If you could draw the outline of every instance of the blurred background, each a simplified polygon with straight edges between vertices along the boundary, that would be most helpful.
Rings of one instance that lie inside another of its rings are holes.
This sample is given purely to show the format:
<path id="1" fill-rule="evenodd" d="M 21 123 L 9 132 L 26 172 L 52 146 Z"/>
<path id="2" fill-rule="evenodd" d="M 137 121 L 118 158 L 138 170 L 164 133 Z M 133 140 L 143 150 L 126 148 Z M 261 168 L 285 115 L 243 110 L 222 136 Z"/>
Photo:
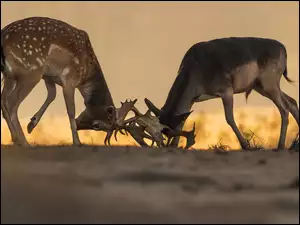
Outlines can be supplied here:
<path id="1" fill-rule="evenodd" d="M 117 108 L 127 98 L 138 98 L 137 107 L 143 112 L 147 111 L 143 99 L 146 97 L 153 101 L 158 107 L 162 107 L 175 78 L 182 59 L 187 50 L 195 43 L 223 37 L 238 36 L 247 36 L 273 38 L 283 43 L 287 47 L 289 77 L 296 81 L 294 85 L 289 84 L 282 78 L 281 88 L 299 103 L 299 2 L 148 2 L 91 2 L 87 1 L 77 2 L 23 2 L 11 1 L 1 3 L 1 28 L 16 20 L 34 16 L 43 16 L 62 20 L 78 28 L 86 31 L 89 35 Z M 249 132 L 249 128 L 263 141 L 265 146 L 272 147 L 277 145 L 280 126 L 280 120 L 279 113 L 271 101 L 253 92 L 250 96 L 247 105 L 243 94 L 235 96 L 235 108 L 236 120 L 242 132 Z M 225 120 L 221 99 L 216 99 L 194 105 L 194 113 L 187 123 L 185 128 L 190 129 L 193 122 L 196 122 L 197 142 L 194 148 L 205 148 L 220 141 L 234 148 L 240 148 L 233 132 Z M 71 132 L 61 91 L 58 87 L 58 96 L 48 109 L 35 131 L 27 137 L 31 143 L 46 144 L 71 143 Z M 42 105 L 46 98 L 46 90 L 43 82 L 39 83 L 20 107 L 18 114 L 25 129 L 30 119 Z M 81 140 L 85 143 L 103 144 L 104 132 L 80 131 Z M 6 123 L 1 116 L 1 144 L 7 144 L 11 142 Z M 288 145 L 298 131 L 295 121 L 291 117 L 288 135 Z M 76 97 L 76 112 L 78 116 L 84 108 L 83 100 L 77 90 Z M 135 145 L 134 140 L 123 136 L 117 144 Z"/>

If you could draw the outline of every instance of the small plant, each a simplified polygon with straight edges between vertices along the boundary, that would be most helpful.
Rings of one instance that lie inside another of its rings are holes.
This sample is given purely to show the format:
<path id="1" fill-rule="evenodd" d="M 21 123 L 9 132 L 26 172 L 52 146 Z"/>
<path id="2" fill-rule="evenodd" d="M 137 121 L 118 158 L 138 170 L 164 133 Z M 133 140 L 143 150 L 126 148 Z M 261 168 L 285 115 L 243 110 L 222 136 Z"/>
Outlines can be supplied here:
<path id="1" fill-rule="evenodd" d="M 250 146 L 249 149 L 252 150 L 261 150 L 265 148 L 263 147 L 265 143 L 266 142 L 261 139 L 262 138 L 257 137 L 253 131 L 249 130 L 249 132 L 248 133 L 244 133 L 244 135 L 249 146 Z M 257 139 L 259 139 L 262 141 L 257 141 Z"/>
<path id="2" fill-rule="evenodd" d="M 222 151 L 228 151 L 230 147 L 230 146 L 222 144 L 221 142 L 222 138 L 218 141 L 218 143 L 213 145 L 209 145 L 208 148 L 209 150 Z"/>

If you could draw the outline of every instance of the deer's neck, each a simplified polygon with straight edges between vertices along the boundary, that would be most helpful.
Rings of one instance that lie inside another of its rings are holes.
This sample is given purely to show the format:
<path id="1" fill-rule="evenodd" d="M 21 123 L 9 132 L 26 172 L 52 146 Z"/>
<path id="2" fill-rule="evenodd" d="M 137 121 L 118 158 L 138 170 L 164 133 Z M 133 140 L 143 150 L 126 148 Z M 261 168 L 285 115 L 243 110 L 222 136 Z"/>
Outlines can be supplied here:
<path id="1" fill-rule="evenodd" d="M 177 115 L 178 115 L 189 112 L 190 111 L 193 104 L 194 95 L 193 86 L 191 83 L 187 74 L 182 73 L 177 76 L 177 77 L 169 93 L 166 101 L 163 107 L 162 108 L 162 113 L 160 117 L 161 122 L 173 128 L 172 123 L 172 118 L 173 118 Z"/>
<path id="2" fill-rule="evenodd" d="M 114 106 L 113 100 L 109 89 L 101 68 L 99 64 L 95 64 L 90 70 L 88 79 L 79 87 L 79 89 L 84 99 L 84 102 L 86 107 L 93 116 L 102 117 L 99 115 L 102 115 L 106 110 L 108 106 Z"/>

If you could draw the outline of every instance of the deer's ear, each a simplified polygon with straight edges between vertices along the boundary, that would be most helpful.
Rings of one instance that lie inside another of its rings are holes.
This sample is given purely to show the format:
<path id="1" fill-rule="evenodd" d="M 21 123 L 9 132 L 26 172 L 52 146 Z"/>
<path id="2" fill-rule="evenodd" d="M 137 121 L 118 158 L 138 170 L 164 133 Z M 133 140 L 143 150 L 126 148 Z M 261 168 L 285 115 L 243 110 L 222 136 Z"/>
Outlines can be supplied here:
<path id="1" fill-rule="evenodd" d="M 172 124 L 174 124 L 176 128 L 177 127 L 183 122 L 185 122 L 185 121 L 193 111 L 189 111 L 191 112 L 182 113 L 184 114 L 175 115 L 172 120 Z"/>
<path id="2" fill-rule="evenodd" d="M 154 113 L 156 117 L 159 117 L 161 114 L 161 110 L 156 107 L 149 99 L 146 98 L 144 99 L 145 103 L 150 111 Z"/>
<path id="3" fill-rule="evenodd" d="M 108 112 L 106 113 L 113 114 L 115 111 L 115 107 L 113 106 L 108 106 L 106 110 Z"/>

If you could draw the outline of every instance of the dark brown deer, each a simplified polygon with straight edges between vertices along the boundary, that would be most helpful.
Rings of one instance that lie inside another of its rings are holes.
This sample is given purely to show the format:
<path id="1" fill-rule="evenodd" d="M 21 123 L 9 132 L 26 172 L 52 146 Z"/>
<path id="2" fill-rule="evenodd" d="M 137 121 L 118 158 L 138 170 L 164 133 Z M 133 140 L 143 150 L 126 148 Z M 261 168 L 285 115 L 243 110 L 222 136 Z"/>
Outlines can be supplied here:
<path id="1" fill-rule="evenodd" d="M 47 108 L 55 98 L 56 94 L 56 84 L 60 85 L 62 88 L 73 137 L 73 144 L 77 145 L 81 145 L 77 130 L 89 129 L 93 129 L 93 120 L 103 121 L 102 130 L 108 131 L 112 125 L 110 122 L 118 120 L 117 115 L 114 109 L 114 103 L 99 63 L 94 52 L 87 33 L 61 21 L 49 18 L 39 17 L 33 17 L 20 20 L 10 24 L 1 30 L 1 71 L 4 77 L 4 85 L 1 97 L 1 108 L 5 119 L 8 125 L 14 143 L 24 146 L 29 146 L 20 125 L 17 113 L 19 106 L 22 102 L 41 79 L 45 82 L 47 90 L 47 99 L 41 108 L 33 117 L 28 125 L 28 132 L 30 133 L 38 123 Z M 77 87 L 83 97 L 86 108 L 75 121 L 75 109 L 74 94 Z M 119 113 L 118 117 L 125 117 Z"/>
<path id="2" fill-rule="evenodd" d="M 223 103 L 227 123 L 231 126 L 237 137 L 240 143 L 241 147 L 245 149 L 249 148 L 249 144 L 239 130 L 235 122 L 233 111 L 233 95 L 239 93 L 246 93 L 246 100 L 252 90 L 254 90 L 273 101 L 279 110 L 281 115 L 281 128 L 278 148 L 283 149 L 285 145 L 286 135 L 288 123 L 288 115 L 290 111 L 299 126 L 299 110 L 296 101 L 285 93 L 280 88 L 280 81 L 283 73 L 285 79 L 289 82 L 293 82 L 287 77 L 287 54 L 285 46 L 276 40 L 259 38 L 224 38 L 195 44 L 188 50 L 183 59 L 176 79 L 161 110 L 156 107 L 152 102 L 147 99 L 145 101 L 150 110 L 154 112 L 160 119 L 161 123 L 166 125 L 173 129 L 181 130 L 185 119 L 178 120 L 178 115 L 189 111 L 194 103 L 216 98 L 221 98 Z M 173 140 L 171 145 L 175 147 L 179 144 L 177 136 Z"/>

